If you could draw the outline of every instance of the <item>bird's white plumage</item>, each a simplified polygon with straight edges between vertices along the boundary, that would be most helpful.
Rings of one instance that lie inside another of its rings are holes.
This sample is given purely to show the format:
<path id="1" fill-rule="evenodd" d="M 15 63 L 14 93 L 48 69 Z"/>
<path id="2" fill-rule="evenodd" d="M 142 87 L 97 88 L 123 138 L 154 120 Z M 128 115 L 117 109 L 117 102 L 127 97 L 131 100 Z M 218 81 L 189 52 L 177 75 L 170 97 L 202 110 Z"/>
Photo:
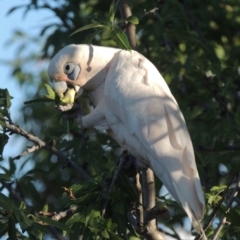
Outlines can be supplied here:
<path id="1" fill-rule="evenodd" d="M 106 77 L 104 93 L 106 104 L 113 115 L 117 117 L 118 121 L 112 129 L 113 135 L 120 145 L 130 150 L 133 155 L 138 156 L 142 152 L 140 158 L 148 161 L 155 173 L 162 181 L 176 200 L 180 203 L 191 218 L 193 212 L 197 220 L 201 220 L 203 216 L 204 205 L 204 201 L 196 165 L 191 141 L 181 112 L 167 85 L 158 71 L 146 58 L 135 52 L 121 51 L 114 59 Z M 132 141 L 128 141 L 131 135 L 138 144 L 133 146 Z M 111 127 L 111 116 L 105 120 L 108 121 Z M 127 130 L 122 134 L 123 128 Z"/>
<path id="2" fill-rule="evenodd" d="M 172 95 L 166 83 L 154 65 L 142 55 L 135 51 L 126 51 L 117 49 L 83 45 L 71 45 L 64 48 L 52 61 L 49 66 L 49 75 L 52 80 L 57 75 L 57 81 L 64 81 L 68 78 L 62 72 L 60 68 L 67 62 L 73 62 L 80 65 L 81 71 L 80 75 L 73 84 L 85 88 L 88 92 L 96 107 L 91 113 L 83 118 L 83 125 L 86 127 L 103 125 L 110 130 L 110 134 L 123 148 L 128 150 L 131 154 L 141 161 L 148 163 L 176 200 L 184 209 L 196 227 L 198 226 L 198 222 L 202 219 L 205 205 L 191 141 L 183 116 L 176 101 Z M 65 81 L 69 84 L 69 80 Z"/>

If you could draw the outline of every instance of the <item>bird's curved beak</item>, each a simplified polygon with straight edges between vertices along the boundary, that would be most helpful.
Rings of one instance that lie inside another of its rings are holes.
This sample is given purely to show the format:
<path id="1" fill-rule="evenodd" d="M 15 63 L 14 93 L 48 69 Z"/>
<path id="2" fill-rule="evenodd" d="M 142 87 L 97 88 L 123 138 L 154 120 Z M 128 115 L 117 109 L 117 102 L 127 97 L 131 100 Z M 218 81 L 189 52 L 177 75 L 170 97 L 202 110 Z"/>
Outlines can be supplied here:
<path id="1" fill-rule="evenodd" d="M 64 93 L 67 91 L 68 87 L 66 83 L 67 82 L 61 81 L 52 80 L 53 87 L 57 95 L 61 98 L 65 97 L 64 96 Z"/>
<path id="2" fill-rule="evenodd" d="M 68 84 L 64 81 L 59 81 L 53 80 L 52 83 L 53 83 L 53 87 L 57 95 L 60 97 L 61 101 L 66 102 L 74 103 L 74 99 L 78 98 L 81 94 L 82 93 L 82 89 L 78 86 L 74 85 L 70 85 Z"/>

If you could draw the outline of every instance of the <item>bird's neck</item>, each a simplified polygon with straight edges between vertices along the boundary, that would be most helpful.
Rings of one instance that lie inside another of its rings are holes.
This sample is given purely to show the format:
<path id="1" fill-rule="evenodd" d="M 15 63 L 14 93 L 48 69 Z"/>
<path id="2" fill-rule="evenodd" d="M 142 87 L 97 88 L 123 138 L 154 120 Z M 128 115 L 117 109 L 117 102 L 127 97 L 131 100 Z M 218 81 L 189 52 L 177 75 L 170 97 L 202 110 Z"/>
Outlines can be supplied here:
<path id="1" fill-rule="evenodd" d="M 92 91 L 87 91 L 88 95 L 92 102 L 95 107 L 100 103 L 104 95 L 104 89 L 105 81 L 103 81 L 99 87 Z"/>
<path id="2" fill-rule="evenodd" d="M 119 49 L 111 48 L 100 47 L 98 46 L 86 45 L 87 49 L 87 51 L 83 51 L 88 55 L 82 59 L 86 59 L 85 65 L 83 70 L 84 72 L 83 79 L 85 79 L 82 83 L 81 87 L 89 92 L 91 91 L 95 91 L 97 88 L 101 86 L 104 81 L 105 81 L 108 70 L 112 60 L 114 57 L 115 53 L 119 51 Z"/>

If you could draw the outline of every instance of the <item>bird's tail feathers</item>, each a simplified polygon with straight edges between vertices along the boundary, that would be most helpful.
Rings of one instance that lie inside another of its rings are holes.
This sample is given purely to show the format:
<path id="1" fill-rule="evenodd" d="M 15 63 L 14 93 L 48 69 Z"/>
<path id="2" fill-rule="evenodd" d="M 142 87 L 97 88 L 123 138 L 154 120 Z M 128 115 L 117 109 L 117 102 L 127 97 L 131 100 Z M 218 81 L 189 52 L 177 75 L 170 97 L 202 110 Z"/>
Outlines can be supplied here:
<path id="1" fill-rule="evenodd" d="M 197 221 L 196 217 L 195 217 L 193 212 L 192 212 L 190 220 L 191 220 L 194 228 L 198 233 L 200 236 L 199 240 L 207 240 L 207 238 L 203 228 L 202 227 L 199 221 Z"/>

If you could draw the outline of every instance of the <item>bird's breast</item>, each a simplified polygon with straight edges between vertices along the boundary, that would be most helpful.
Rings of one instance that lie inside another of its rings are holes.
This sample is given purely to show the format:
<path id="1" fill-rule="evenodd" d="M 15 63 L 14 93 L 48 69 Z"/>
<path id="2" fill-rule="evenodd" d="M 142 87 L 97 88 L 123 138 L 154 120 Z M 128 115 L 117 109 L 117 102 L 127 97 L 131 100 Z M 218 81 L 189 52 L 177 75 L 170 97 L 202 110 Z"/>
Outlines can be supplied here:
<path id="1" fill-rule="evenodd" d="M 123 150 L 126 150 L 132 155 L 139 160 L 143 161 L 143 162 L 148 164 L 147 154 L 144 147 L 137 137 L 127 129 L 123 122 L 116 116 L 110 111 L 108 111 L 105 116 L 106 122 L 109 127 L 107 131 L 110 136 L 118 143 Z"/>

